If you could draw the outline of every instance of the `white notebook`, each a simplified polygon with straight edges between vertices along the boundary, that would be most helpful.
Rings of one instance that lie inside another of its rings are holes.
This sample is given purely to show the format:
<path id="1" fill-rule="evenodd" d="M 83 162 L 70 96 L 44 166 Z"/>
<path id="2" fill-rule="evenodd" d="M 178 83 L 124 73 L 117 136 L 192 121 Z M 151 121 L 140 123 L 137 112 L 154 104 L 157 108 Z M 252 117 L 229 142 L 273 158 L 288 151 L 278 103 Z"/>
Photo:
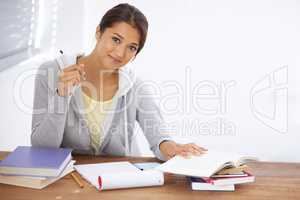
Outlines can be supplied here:
<path id="1" fill-rule="evenodd" d="M 151 186 L 156 186 L 163 185 L 164 181 L 163 173 L 157 170 L 152 170 L 142 171 L 130 163 L 128 162 L 110 162 L 106 163 L 93 164 L 77 165 L 73 166 L 79 174 L 85 179 L 99 190 L 119 189 L 124 188 L 140 187 Z"/>
<path id="2" fill-rule="evenodd" d="M 216 185 L 209 183 L 206 182 L 200 178 L 195 178 L 189 177 L 189 179 L 191 186 L 192 190 L 210 191 L 234 191 L 235 189 L 235 188 L 234 184 L 222 185 Z"/>

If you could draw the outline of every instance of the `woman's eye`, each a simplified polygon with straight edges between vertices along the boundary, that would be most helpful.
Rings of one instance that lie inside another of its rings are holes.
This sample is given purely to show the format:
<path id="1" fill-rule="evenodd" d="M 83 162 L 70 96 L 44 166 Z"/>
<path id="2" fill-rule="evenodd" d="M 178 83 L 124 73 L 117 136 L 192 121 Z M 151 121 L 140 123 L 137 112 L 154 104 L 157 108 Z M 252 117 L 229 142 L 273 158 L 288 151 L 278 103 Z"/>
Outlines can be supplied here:
<path id="1" fill-rule="evenodd" d="M 112 39 L 115 43 L 120 44 L 121 40 L 120 39 L 116 37 L 112 37 Z"/>
<path id="2" fill-rule="evenodd" d="M 137 47 L 133 46 L 128 47 L 130 48 L 130 51 L 135 52 L 137 51 Z"/>

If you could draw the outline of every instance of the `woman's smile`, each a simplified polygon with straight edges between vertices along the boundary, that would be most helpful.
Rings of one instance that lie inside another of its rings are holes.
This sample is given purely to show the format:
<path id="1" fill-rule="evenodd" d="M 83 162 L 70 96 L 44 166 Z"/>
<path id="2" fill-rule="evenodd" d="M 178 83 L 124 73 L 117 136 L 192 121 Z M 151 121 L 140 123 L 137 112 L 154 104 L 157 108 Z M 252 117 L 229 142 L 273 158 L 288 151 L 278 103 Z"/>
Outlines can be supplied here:
<path id="1" fill-rule="evenodd" d="M 108 57 L 114 62 L 112 63 L 118 64 L 122 63 L 122 60 L 119 59 L 111 55 L 108 55 Z"/>

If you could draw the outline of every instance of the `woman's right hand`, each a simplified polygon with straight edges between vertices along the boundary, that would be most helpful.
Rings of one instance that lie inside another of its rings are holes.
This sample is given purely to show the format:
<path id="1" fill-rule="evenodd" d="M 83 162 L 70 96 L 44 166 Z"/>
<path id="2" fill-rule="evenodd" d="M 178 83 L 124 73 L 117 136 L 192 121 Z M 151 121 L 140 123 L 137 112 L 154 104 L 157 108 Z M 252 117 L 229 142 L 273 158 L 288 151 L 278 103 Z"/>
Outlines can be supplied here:
<path id="1" fill-rule="evenodd" d="M 62 70 L 59 74 L 58 86 L 57 91 L 59 96 L 68 96 L 72 94 L 72 91 L 75 86 L 79 84 L 82 80 L 83 78 L 84 80 L 86 75 L 85 73 L 83 64 L 74 64 Z"/>

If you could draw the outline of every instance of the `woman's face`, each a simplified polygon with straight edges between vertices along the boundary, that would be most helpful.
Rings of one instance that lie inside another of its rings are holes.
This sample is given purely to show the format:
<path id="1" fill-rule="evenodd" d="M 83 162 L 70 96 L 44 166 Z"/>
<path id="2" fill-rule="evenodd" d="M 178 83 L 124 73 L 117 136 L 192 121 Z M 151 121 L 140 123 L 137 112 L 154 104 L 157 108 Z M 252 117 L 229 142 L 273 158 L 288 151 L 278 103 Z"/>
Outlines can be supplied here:
<path id="1" fill-rule="evenodd" d="M 130 25 L 124 22 L 115 23 L 112 27 L 107 28 L 101 33 L 97 28 L 96 38 L 97 36 L 97 43 L 95 49 L 98 61 L 101 66 L 108 69 L 118 69 L 126 64 L 136 55 L 138 48 L 140 37 L 139 32 L 134 28 Z"/>

